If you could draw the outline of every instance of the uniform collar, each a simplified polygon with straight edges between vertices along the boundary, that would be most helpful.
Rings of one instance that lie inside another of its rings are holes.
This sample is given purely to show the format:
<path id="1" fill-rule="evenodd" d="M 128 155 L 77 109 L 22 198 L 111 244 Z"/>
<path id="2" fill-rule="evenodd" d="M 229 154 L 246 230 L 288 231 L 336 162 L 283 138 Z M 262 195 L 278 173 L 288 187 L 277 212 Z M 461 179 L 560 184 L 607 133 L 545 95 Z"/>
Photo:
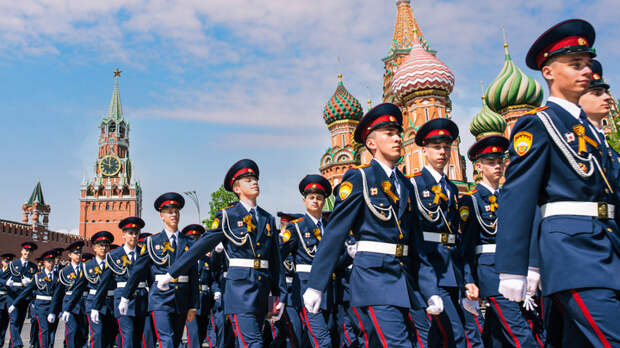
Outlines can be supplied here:
<path id="1" fill-rule="evenodd" d="M 373 159 L 373 161 L 377 162 L 385 172 L 387 177 L 390 178 L 392 173 L 394 173 L 396 176 L 395 171 L 396 167 L 394 165 L 394 168 L 391 168 L 385 164 L 380 161 Z"/>
<path id="2" fill-rule="evenodd" d="M 172 241 L 172 238 L 173 234 L 175 238 L 178 242 L 179 233 L 178 229 L 176 232 L 172 233 L 168 231 L 164 228 L 164 230 L 167 236 L 168 240 Z"/>
<path id="3" fill-rule="evenodd" d="M 136 249 L 136 247 L 133 248 L 135 249 L 129 249 L 127 245 L 125 244 L 124 243 L 123 248 L 124 250 L 127 255 L 129 255 L 129 253 L 133 251 L 135 255 Z"/>
<path id="4" fill-rule="evenodd" d="M 479 184 L 485 188 L 492 194 L 496 194 L 497 191 L 499 191 L 499 188 L 496 190 L 486 184 L 482 181 L 481 181 L 477 184 Z"/>
<path id="5" fill-rule="evenodd" d="M 431 166 L 425 165 L 424 167 L 426 168 L 436 181 L 438 184 L 440 181 L 444 176 L 444 174 L 437 171 L 433 168 Z"/>
<path id="6" fill-rule="evenodd" d="M 318 221 L 320 221 L 320 219 L 317 219 L 308 212 L 306 212 L 306 215 L 312 220 L 315 225 L 317 225 Z"/>
<path id="7" fill-rule="evenodd" d="M 99 259 L 96 255 L 95 258 L 97 265 L 99 265 L 103 262 L 105 261 L 103 259 Z"/>
<path id="8" fill-rule="evenodd" d="M 560 106 L 561 107 L 578 120 L 580 116 L 581 112 L 581 108 L 577 105 L 573 103 L 563 99 L 556 97 L 551 96 L 548 98 L 548 102 L 552 102 Z"/>
<path id="9" fill-rule="evenodd" d="M 253 209 L 257 210 L 257 206 L 252 207 L 248 204 L 240 200 L 241 205 L 245 208 L 248 213 Z"/>

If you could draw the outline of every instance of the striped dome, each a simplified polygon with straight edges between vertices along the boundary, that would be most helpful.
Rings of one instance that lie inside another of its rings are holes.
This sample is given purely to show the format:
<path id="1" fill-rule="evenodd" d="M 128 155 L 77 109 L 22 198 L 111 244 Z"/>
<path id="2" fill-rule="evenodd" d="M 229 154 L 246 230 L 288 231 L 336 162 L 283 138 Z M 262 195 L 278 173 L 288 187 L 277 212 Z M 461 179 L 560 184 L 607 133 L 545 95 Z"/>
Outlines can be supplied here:
<path id="1" fill-rule="evenodd" d="M 337 88 L 330 100 L 326 103 L 323 114 L 324 120 L 328 125 L 336 121 L 343 120 L 354 120 L 359 121 L 363 115 L 363 111 L 360 101 L 350 94 L 344 86 L 342 80 L 342 74 L 338 75 L 339 80 Z"/>
<path id="2" fill-rule="evenodd" d="M 477 140 L 485 136 L 496 134 L 503 134 L 507 126 L 507 124 L 503 117 L 497 113 L 491 110 L 485 101 L 485 97 L 483 97 L 483 105 L 481 111 L 475 115 L 470 125 L 470 132 Z"/>
<path id="3" fill-rule="evenodd" d="M 504 67 L 496 78 L 489 86 L 485 94 L 486 102 L 492 111 L 501 113 L 507 108 L 514 106 L 528 106 L 533 108 L 541 105 L 543 94 L 540 84 L 534 79 L 521 71 L 512 60 L 508 52 L 506 43 L 505 45 L 506 51 Z"/>
<path id="4" fill-rule="evenodd" d="M 408 55 L 396 72 L 393 78 L 391 87 L 393 92 L 397 97 L 402 98 L 413 92 L 422 90 L 437 89 L 450 93 L 454 85 L 454 76 L 447 66 L 436 57 L 424 49 L 420 43 L 416 39 Z"/>

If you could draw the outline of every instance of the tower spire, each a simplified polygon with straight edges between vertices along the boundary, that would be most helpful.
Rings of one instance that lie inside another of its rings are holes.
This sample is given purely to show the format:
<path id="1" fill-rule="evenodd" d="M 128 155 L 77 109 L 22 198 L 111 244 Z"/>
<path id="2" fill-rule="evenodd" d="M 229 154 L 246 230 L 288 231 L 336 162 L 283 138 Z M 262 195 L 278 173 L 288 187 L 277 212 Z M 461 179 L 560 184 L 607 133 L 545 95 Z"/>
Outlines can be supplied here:
<path id="1" fill-rule="evenodd" d="M 504 45 L 503 43 L 504 50 L 505 48 L 505 53 L 507 57 L 510 57 L 508 49 L 508 45 L 505 32 L 504 24 L 502 24 L 501 27 L 503 39 Z"/>
<path id="2" fill-rule="evenodd" d="M 396 45 L 398 49 L 408 49 L 412 46 L 414 39 L 418 38 L 418 41 L 423 42 L 424 40 L 423 36 L 416 19 L 415 18 L 411 7 L 410 0 L 396 0 L 397 10 L 397 14 L 394 32 L 393 35 L 393 45 Z"/>
<path id="3" fill-rule="evenodd" d="M 119 82 L 120 76 L 122 72 L 117 68 L 114 72 L 115 85 L 114 86 L 113 95 L 110 104 L 107 119 L 112 120 L 119 121 L 123 119 L 122 107 L 121 102 L 119 91 Z"/>

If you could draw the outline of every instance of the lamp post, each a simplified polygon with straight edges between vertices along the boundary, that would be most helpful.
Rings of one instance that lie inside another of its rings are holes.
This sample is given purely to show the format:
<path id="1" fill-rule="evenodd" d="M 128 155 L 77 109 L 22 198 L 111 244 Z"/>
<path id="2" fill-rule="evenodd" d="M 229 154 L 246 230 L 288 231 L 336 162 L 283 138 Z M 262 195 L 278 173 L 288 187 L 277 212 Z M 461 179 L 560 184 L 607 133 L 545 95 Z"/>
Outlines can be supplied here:
<path id="1" fill-rule="evenodd" d="M 191 191 L 183 192 L 183 194 L 189 197 L 194 203 L 197 209 L 198 215 L 198 221 L 201 222 L 201 218 L 200 207 L 198 196 L 196 191 L 194 190 Z"/>

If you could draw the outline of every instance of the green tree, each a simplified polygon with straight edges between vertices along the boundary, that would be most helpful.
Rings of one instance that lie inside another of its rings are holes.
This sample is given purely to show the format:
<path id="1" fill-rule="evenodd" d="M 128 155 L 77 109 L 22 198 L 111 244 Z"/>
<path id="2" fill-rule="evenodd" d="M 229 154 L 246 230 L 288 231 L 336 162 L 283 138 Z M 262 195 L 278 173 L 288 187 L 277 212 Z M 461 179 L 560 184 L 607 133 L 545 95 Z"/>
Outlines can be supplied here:
<path id="1" fill-rule="evenodd" d="M 211 225 L 215 218 L 217 212 L 223 208 L 238 200 L 237 196 L 233 193 L 225 190 L 224 186 L 222 185 L 216 191 L 212 193 L 209 203 L 209 218 L 203 220 L 202 223 L 207 229 L 211 227 Z"/>

